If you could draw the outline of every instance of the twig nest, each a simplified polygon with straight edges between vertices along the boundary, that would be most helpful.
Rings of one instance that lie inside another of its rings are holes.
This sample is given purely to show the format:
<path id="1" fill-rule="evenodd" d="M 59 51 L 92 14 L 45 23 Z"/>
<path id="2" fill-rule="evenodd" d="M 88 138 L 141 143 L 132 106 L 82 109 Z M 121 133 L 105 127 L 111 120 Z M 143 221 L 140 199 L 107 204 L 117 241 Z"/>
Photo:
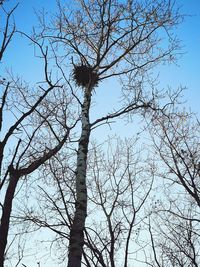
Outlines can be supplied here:
<path id="1" fill-rule="evenodd" d="M 80 86 L 84 88 L 88 88 L 89 85 L 92 89 L 93 88 L 98 85 L 98 82 L 99 78 L 97 72 L 93 70 L 93 68 L 89 66 L 85 65 L 81 64 L 83 65 L 75 65 L 74 67 L 73 74 L 73 78 L 78 86 Z"/>

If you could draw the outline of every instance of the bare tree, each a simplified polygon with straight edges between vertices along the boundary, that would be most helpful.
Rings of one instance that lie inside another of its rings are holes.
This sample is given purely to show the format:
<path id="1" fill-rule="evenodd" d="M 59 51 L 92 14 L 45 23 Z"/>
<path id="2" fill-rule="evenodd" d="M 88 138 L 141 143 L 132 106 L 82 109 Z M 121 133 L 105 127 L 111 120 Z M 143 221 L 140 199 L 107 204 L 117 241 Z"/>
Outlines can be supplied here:
<path id="1" fill-rule="evenodd" d="M 164 167 L 162 176 L 166 179 L 173 184 L 174 183 L 184 188 L 185 192 L 193 199 L 197 206 L 200 206 L 199 185 L 200 166 L 199 141 L 199 130 L 200 130 L 198 121 L 195 120 L 194 115 L 185 112 L 177 114 L 172 110 L 169 114 L 162 116 L 157 117 L 154 121 L 155 125 L 153 138 L 155 147 L 159 153 L 160 158 L 162 163 Z"/>
<path id="2" fill-rule="evenodd" d="M 147 71 L 160 62 L 167 61 L 173 61 L 175 53 L 179 47 L 178 42 L 171 33 L 173 26 L 180 22 L 181 17 L 179 13 L 175 8 L 174 2 L 168 1 L 149 1 L 146 3 L 139 1 L 118 1 L 114 0 L 104 1 L 92 1 L 77 0 L 69 7 L 58 4 L 59 11 L 54 21 L 49 24 L 45 22 L 45 17 L 40 17 L 40 32 L 35 34 L 34 39 L 38 41 L 41 40 L 51 44 L 51 49 L 56 60 L 59 69 L 65 77 L 69 69 L 64 67 L 63 62 L 70 58 L 73 65 L 73 78 L 76 84 L 82 87 L 83 91 L 83 101 L 77 95 L 77 100 L 81 107 L 81 132 L 78 147 L 77 157 L 76 182 L 76 197 L 75 212 L 70 231 L 70 237 L 68 263 L 68 267 L 81 266 L 81 262 L 84 240 L 84 235 L 85 221 L 87 214 L 87 195 L 86 176 L 88 148 L 91 130 L 101 124 L 126 114 L 133 114 L 142 110 L 153 109 L 157 108 L 155 101 L 156 95 L 154 91 L 145 91 L 144 87 L 144 83 Z M 91 122 L 89 118 L 92 96 L 94 96 L 95 87 L 103 80 L 119 76 L 125 83 L 128 79 L 129 83 L 123 86 L 124 100 L 124 105 L 119 109 L 114 111 L 110 111 L 102 117 Z M 159 37 L 162 35 L 164 40 Z"/>
<path id="3" fill-rule="evenodd" d="M 166 113 L 157 115 L 153 121 L 153 126 L 151 129 L 151 134 L 157 157 L 158 166 L 157 173 L 158 177 L 163 179 L 159 186 L 161 188 L 157 202 L 153 209 L 149 229 L 154 256 L 152 262 L 148 259 L 146 262 L 151 266 L 199 266 L 199 233 L 199 181 L 199 164 L 200 160 L 199 147 L 199 123 L 194 114 L 183 112 L 178 112 L 177 108 L 172 108 Z"/>
<path id="4" fill-rule="evenodd" d="M 0 125 L 2 136 L 0 144 L 0 168 L 1 178 L 0 183 L 1 197 L 1 201 L 0 246 L 0 266 L 4 266 L 5 257 L 8 240 L 8 235 L 10 224 L 11 213 L 15 196 L 17 186 L 23 182 L 27 177 L 61 149 L 68 139 L 70 130 L 75 126 L 79 117 L 77 116 L 71 124 L 70 118 L 66 119 L 69 113 L 67 112 L 66 107 L 61 106 L 65 104 L 70 104 L 71 100 L 66 97 L 63 103 L 64 92 L 66 91 L 57 79 L 53 82 L 48 70 L 49 66 L 47 60 L 47 51 L 44 51 L 39 44 L 33 43 L 39 47 L 45 66 L 44 72 L 45 82 L 35 88 L 31 88 L 19 79 L 10 74 L 5 72 L 5 78 L 2 79 L 0 85 L 2 89 L 1 97 L 0 116 Z M 9 12 L 5 11 L 4 7 L 0 7 L 2 12 L 6 14 L 7 18 L 1 42 L 0 58 L 1 60 L 15 32 L 15 26 L 10 26 L 10 19 L 16 7 Z M 50 102 L 50 98 L 47 101 L 47 96 L 55 99 Z M 9 118 L 9 122 L 4 120 L 5 116 Z M 48 144 L 46 140 L 47 135 L 49 139 Z M 54 122 L 57 121 L 56 127 Z"/>

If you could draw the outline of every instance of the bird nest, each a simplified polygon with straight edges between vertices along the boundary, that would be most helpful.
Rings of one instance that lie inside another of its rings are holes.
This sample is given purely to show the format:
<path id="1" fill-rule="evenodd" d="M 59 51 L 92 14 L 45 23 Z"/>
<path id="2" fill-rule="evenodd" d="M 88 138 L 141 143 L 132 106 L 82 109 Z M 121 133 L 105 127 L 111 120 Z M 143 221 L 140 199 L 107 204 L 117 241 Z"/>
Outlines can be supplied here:
<path id="1" fill-rule="evenodd" d="M 99 78 L 97 72 L 93 70 L 93 68 L 89 66 L 83 65 L 84 64 L 80 65 L 75 65 L 74 67 L 73 74 L 73 78 L 78 86 L 80 86 L 84 88 L 89 88 L 87 87 L 93 88 L 98 85 Z"/>

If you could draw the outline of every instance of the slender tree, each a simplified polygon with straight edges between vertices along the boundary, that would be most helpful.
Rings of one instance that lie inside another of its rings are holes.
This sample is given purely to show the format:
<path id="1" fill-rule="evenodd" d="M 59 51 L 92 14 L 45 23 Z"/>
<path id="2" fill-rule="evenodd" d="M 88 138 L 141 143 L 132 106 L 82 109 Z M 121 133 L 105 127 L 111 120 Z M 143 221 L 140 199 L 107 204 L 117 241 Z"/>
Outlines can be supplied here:
<path id="1" fill-rule="evenodd" d="M 59 10 L 53 23 L 47 24 L 44 17 L 40 18 L 40 32 L 35 34 L 33 38 L 37 41 L 42 40 L 45 44 L 50 43 L 53 54 L 56 60 L 57 66 L 66 78 L 68 69 L 64 68 L 63 61 L 71 60 L 73 68 L 72 75 L 76 85 L 82 88 L 83 93 L 80 99 L 80 95 L 74 94 L 74 89 L 72 85 L 72 91 L 81 107 L 81 132 L 77 152 L 77 167 L 75 172 L 76 188 L 76 199 L 75 210 L 70 231 L 69 246 L 68 267 L 77 267 L 81 266 L 81 262 L 84 242 L 84 234 L 85 222 L 87 214 L 87 191 L 86 178 L 88 147 L 90 138 L 91 130 L 101 124 L 126 114 L 133 114 L 142 110 L 153 109 L 158 108 L 155 101 L 156 95 L 154 91 L 146 91 L 144 88 L 144 82 L 149 69 L 161 62 L 174 60 L 174 55 L 179 47 L 178 42 L 171 33 L 173 26 L 180 22 L 181 17 L 179 13 L 175 8 L 174 2 L 170 1 L 149 1 L 145 2 L 137 1 L 127 1 L 107 0 L 103 1 L 83 0 L 76 0 L 68 7 L 59 2 L 58 5 Z M 91 101 L 97 86 L 102 81 L 111 77 L 120 77 L 123 81 L 124 105 L 119 109 L 114 112 L 110 111 L 102 117 L 98 118 L 91 123 L 89 116 L 91 108 Z M 125 83 L 128 79 L 129 83 Z"/>

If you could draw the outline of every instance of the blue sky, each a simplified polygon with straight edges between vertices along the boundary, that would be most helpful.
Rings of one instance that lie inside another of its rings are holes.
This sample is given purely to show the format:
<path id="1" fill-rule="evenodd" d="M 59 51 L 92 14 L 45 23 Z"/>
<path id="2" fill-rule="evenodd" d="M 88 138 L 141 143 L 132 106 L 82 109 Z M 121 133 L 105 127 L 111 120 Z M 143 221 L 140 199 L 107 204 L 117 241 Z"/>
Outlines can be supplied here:
<path id="1" fill-rule="evenodd" d="M 200 97 L 200 38 L 200 0 L 179 0 L 178 3 L 182 4 L 181 12 L 187 15 L 183 23 L 178 27 L 177 31 L 177 35 L 182 41 L 182 45 L 183 47 L 182 52 L 184 53 L 177 63 L 179 66 L 166 66 L 161 76 L 161 81 L 163 85 L 170 85 L 176 87 L 180 85 L 185 86 L 188 88 L 185 95 L 189 105 L 194 111 L 200 113 L 200 107 L 199 103 Z"/>

